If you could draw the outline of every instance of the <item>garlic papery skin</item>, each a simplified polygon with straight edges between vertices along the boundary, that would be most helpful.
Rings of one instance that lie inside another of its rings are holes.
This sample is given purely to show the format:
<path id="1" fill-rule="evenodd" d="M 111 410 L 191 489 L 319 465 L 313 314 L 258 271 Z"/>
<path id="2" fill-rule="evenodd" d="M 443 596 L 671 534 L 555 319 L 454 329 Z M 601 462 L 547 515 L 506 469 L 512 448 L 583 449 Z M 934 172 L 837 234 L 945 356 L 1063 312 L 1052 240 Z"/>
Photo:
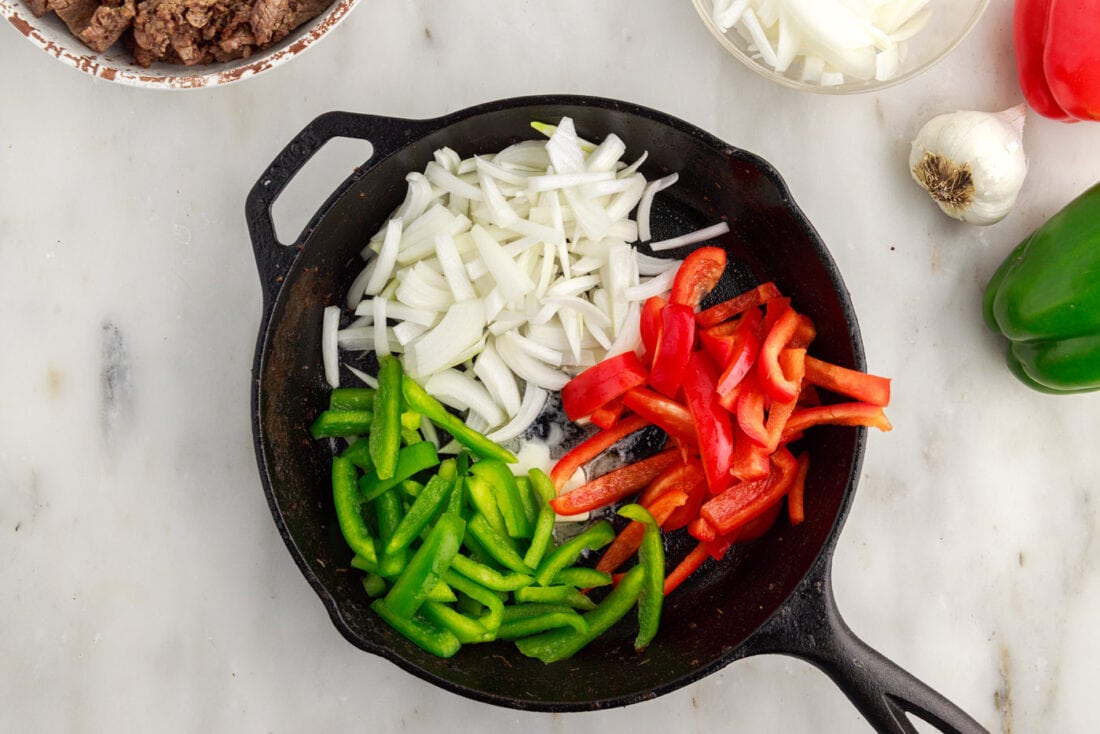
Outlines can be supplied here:
<path id="1" fill-rule="evenodd" d="M 1028 165 L 1022 138 L 1026 108 L 1023 104 L 1002 112 L 962 111 L 940 115 L 931 119 L 922 127 L 912 145 L 909 159 L 910 173 L 948 216 L 973 224 L 988 225 L 1002 220 L 1013 207 L 1026 175 Z"/>

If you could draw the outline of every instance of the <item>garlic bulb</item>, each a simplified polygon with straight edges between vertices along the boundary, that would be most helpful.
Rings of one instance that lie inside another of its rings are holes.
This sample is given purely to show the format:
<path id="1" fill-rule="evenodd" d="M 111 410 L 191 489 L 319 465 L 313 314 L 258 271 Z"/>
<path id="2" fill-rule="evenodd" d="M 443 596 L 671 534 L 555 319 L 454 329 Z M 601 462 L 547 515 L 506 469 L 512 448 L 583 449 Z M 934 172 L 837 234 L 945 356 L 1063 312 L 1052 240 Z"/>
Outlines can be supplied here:
<path id="1" fill-rule="evenodd" d="M 961 111 L 937 116 L 923 125 L 912 145 L 909 161 L 911 175 L 930 195 L 945 213 L 957 219 L 979 225 L 992 224 L 1004 218 L 1014 205 L 1027 171 L 1027 160 L 1023 149 L 1022 138 L 1026 106 L 1021 105 L 1002 112 Z"/>

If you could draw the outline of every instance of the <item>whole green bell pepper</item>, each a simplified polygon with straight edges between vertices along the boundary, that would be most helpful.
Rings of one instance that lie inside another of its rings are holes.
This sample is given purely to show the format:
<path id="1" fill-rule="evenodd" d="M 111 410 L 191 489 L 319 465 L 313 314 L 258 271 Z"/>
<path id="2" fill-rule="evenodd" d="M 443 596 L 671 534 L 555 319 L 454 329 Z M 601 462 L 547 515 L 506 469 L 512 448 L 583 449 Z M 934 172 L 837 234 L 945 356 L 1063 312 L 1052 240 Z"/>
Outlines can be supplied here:
<path id="1" fill-rule="evenodd" d="M 1077 393 L 1100 389 L 1100 184 L 1096 184 L 1067 205 L 1015 248 L 994 274 L 984 292 L 983 315 L 988 326 L 1008 338 L 1007 359 L 1009 367 L 1022 382 L 1039 391 L 1058 394 Z"/>

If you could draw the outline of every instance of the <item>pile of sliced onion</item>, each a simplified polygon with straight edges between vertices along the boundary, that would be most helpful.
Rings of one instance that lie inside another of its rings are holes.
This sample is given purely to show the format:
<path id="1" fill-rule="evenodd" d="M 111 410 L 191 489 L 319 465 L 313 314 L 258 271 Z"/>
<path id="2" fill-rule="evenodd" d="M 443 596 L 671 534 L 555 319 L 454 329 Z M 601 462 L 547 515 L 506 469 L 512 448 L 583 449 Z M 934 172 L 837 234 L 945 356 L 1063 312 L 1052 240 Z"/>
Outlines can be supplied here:
<path id="1" fill-rule="evenodd" d="M 827 86 L 842 84 L 848 78 L 885 81 L 898 75 L 905 52 L 905 42 L 924 28 L 934 13 L 927 0 L 713 0 L 712 19 L 724 32 L 734 28 L 748 43 L 755 58 L 782 75 L 797 70 L 802 81 Z"/>
<path id="2" fill-rule="evenodd" d="M 655 194 L 676 182 L 675 174 L 649 183 L 638 171 L 646 155 L 628 165 L 622 158 L 627 146 L 613 133 L 597 145 L 578 137 L 572 120 L 564 117 L 557 126 L 534 124 L 546 138 L 519 142 L 495 154 L 463 158 L 448 148 L 438 150 L 422 172 L 409 173 L 405 200 L 361 251 L 368 263 L 350 287 L 346 303 L 355 319 L 340 329 L 340 307 L 329 307 L 322 332 L 326 377 L 334 387 L 339 381 L 339 349 L 399 355 L 406 371 L 440 401 L 467 414 L 467 424 L 502 442 L 521 434 L 539 414 L 549 392 L 558 390 L 576 373 L 606 357 L 638 348 L 640 301 L 668 292 L 679 261 L 640 254 L 632 243 L 650 240 L 649 210 Z M 722 225 L 653 244 L 653 250 L 670 249 L 713 237 L 728 228 Z M 372 378 L 353 368 L 354 373 L 369 383 Z"/>

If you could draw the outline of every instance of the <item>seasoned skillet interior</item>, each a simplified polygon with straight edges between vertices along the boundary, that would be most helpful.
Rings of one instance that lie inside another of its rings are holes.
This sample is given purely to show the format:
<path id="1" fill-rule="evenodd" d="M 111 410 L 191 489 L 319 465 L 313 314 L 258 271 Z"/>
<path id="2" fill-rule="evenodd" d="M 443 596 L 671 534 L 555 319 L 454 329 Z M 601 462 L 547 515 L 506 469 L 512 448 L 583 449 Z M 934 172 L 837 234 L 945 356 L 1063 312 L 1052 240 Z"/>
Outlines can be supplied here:
<path id="1" fill-rule="evenodd" d="M 406 172 L 423 169 L 435 149 L 447 145 L 463 155 L 495 152 L 518 140 L 536 137 L 528 123 L 572 116 L 581 136 L 597 140 L 614 131 L 628 144 L 628 161 L 648 150 L 643 172 L 650 178 L 679 171 L 679 183 L 659 196 L 654 208 L 654 236 L 660 238 L 728 219 L 732 231 L 720 241 L 728 249 L 730 267 L 716 299 L 773 279 L 798 309 L 815 320 L 819 334 L 810 353 L 845 366 L 863 367 L 858 329 L 843 285 L 829 255 L 770 165 L 679 121 L 649 110 L 589 99 L 490 105 L 439 120 L 440 127 L 382 160 L 371 160 L 351 187 L 321 215 L 279 293 L 262 349 L 257 437 L 269 472 L 265 483 L 278 524 L 297 562 L 328 608 L 338 628 L 353 644 L 384 656 L 426 680 L 475 699 L 523 709 L 578 710 L 622 705 L 673 690 L 737 659 L 741 644 L 779 608 L 821 553 L 829 551 L 855 485 L 861 435 L 856 429 L 816 428 L 802 443 L 812 453 L 804 524 L 792 529 L 784 518 L 761 540 L 734 549 L 721 564 L 711 563 L 668 598 L 659 636 L 644 654 L 633 653 L 634 620 L 629 618 L 570 661 L 550 666 L 523 657 L 508 643 L 466 646 L 453 660 L 439 660 L 419 650 L 379 621 L 369 609 L 357 572 L 348 570 L 349 552 L 341 539 L 331 504 L 329 476 L 330 447 L 310 440 L 307 427 L 328 398 L 319 354 L 322 307 L 340 302 L 362 264 L 358 252 L 404 196 Z M 690 538 L 672 538 L 668 546 L 672 563 L 690 547 Z"/>

